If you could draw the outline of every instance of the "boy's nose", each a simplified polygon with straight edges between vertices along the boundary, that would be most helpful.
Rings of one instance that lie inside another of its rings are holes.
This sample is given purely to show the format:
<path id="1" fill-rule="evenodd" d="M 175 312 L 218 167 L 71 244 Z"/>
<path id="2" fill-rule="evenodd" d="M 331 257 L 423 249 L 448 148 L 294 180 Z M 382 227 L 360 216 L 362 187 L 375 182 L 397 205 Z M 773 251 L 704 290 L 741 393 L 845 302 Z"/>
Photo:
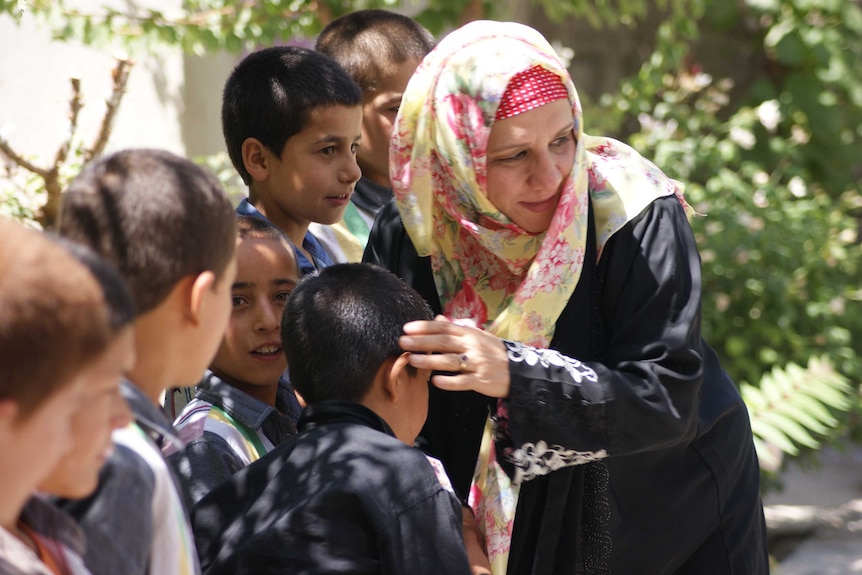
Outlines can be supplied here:
<path id="1" fill-rule="evenodd" d="M 347 162 L 347 164 L 343 170 L 342 181 L 346 183 L 353 183 L 359 180 L 362 174 L 354 155 Z"/>
<path id="2" fill-rule="evenodd" d="M 256 328 L 259 331 L 269 331 L 276 329 L 280 326 L 281 317 L 277 310 L 271 305 L 261 305 L 259 312 L 257 315 Z"/>

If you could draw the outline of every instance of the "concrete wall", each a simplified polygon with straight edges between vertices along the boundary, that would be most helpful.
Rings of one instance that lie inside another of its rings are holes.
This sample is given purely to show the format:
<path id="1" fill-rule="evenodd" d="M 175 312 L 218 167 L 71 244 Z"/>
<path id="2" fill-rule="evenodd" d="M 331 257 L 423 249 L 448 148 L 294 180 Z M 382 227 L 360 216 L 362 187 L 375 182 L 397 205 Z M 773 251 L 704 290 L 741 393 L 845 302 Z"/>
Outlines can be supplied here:
<path id="1" fill-rule="evenodd" d="M 79 44 L 53 41 L 45 27 L 25 15 L 21 26 L 17 26 L 8 16 L 0 17 L 0 132 L 15 150 L 47 166 L 67 135 L 72 76 L 80 78 L 84 105 L 80 115 L 78 134 L 87 145 L 94 140 L 111 90 L 111 74 L 115 61 L 110 50 L 86 47 Z M 219 113 L 222 85 L 237 59 L 235 55 L 216 54 L 203 57 L 185 55 L 178 49 L 160 48 L 158 54 L 132 55 L 135 62 L 124 97 L 117 115 L 107 149 L 112 150 L 128 147 L 156 147 L 193 157 L 223 150 Z M 146 5 L 164 9 L 180 4 L 180 0 L 150 0 Z"/>

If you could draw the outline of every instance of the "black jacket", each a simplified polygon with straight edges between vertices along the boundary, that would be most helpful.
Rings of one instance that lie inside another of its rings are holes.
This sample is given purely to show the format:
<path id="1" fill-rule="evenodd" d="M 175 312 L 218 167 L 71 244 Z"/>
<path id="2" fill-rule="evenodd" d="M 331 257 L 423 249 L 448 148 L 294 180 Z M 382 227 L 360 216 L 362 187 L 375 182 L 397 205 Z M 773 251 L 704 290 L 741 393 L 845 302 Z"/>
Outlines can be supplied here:
<path id="1" fill-rule="evenodd" d="M 424 453 L 395 439 L 389 426 L 373 412 L 359 404 L 333 401 L 314 404 L 305 409 L 298 423 L 299 433 L 244 469 L 204 497 L 194 508 L 193 526 L 204 572 L 208 575 L 437 574 L 465 575 L 470 573 L 461 532 L 461 508 L 456 497 L 442 487 Z"/>
<path id="2" fill-rule="evenodd" d="M 560 353 L 524 350 L 517 343 L 508 343 L 510 362 L 509 426 L 513 449 L 532 454 L 540 443 L 607 459 L 546 471 L 541 457 L 532 459 L 530 470 L 541 472 L 521 485 L 508 571 L 509 575 L 548 575 L 584 573 L 654 574 L 675 573 L 768 574 L 765 527 L 759 493 L 759 471 L 745 405 L 715 355 L 700 337 L 700 262 L 693 236 L 680 204 L 673 196 L 658 200 L 609 239 L 599 262 L 587 258 L 578 286 L 558 320 L 550 349 Z M 421 435 L 425 449 L 442 460 L 462 498 L 469 488 L 485 418 L 494 401 L 475 394 L 433 390 L 427 424 Z M 428 258 L 418 258 L 393 203 L 379 214 L 363 259 L 391 269 L 424 296 L 438 313 L 440 308 Z M 597 253 L 591 223 L 586 253 Z M 523 361 L 523 353 L 530 353 L 544 361 Z"/>

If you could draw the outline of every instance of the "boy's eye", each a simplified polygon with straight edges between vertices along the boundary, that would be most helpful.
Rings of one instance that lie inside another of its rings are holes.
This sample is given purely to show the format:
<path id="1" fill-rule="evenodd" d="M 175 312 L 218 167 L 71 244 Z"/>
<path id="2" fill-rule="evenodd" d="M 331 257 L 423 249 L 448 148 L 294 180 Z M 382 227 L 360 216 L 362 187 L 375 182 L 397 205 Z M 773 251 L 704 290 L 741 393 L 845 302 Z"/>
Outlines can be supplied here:
<path id="1" fill-rule="evenodd" d="M 246 299 L 240 296 L 232 296 L 232 307 L 236 308 L 241 306 L 246 303 Z"/>
<path id="2" fill-rule="evenodd" d="M 327 146 L 321 150 L 321 153 L 328 156 L 334 154 L 335 152 L 335 146 Z"/>
<path id="3" fill-rule="evenodd" d="M 286 302 L 289 297 L 291 292 L 289 291 L 281 291 L 283 292 L 279 292 L 274 296 L 274 300 L 278 302 Z"/>
<path id="4" fill-rule="evenodd" d="M 360 144 L 357 142 L 358 143 L 353 143 L 351 146 L 351 151 L 354 155 L 357 151 L 357 148 L 358 150 Z"/>

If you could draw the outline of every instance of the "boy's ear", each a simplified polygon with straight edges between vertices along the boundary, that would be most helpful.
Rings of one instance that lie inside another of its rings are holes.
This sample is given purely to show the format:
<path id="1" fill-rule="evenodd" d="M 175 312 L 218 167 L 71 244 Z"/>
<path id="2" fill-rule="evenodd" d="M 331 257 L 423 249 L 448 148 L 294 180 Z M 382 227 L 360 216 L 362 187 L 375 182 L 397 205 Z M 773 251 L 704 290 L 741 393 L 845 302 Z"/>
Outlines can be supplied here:
<path id="1" fill-rule="evenodd" d="M 0 430 L 7 430 L 14 426 L 17 421 L 19 413 L 19 408 L 18 404 L 15 400 L 7 398 L 0 400 Z"/>
<path id="2" fill-rule="evenodd" d="M 188 312 L 190 318 L 194 325 L 198 325 L 201 321 L 204 313 L 209 313 L 209 310 L 204 309 L 205 305 L 207 293 L 215 290 L 216 277 L 213 271 L 205 271 L 195 276 L 190 276 L 187 280 L 189 281 Z"/>
<path id="3" fill-rule="evenodd" d="M 386 398 L 394 403 L 398 401 L 404 393 L 407 388 L 409 376 L 408 369 L 410 353 L 404 352 L 396 358 L 387 360 L 383 367 L 385 375 L 383 385 L 383 389 Z"/>
<path id="4" fill-rule="evenodd" d="M 257 138 L 248 138 L 242 142 L 241 150 L 242 160 L 245 168 L 251 176 L 253 180 L 260 181 L 265 181 L 268 177 L 268 159 L 266 147 Z"/>

